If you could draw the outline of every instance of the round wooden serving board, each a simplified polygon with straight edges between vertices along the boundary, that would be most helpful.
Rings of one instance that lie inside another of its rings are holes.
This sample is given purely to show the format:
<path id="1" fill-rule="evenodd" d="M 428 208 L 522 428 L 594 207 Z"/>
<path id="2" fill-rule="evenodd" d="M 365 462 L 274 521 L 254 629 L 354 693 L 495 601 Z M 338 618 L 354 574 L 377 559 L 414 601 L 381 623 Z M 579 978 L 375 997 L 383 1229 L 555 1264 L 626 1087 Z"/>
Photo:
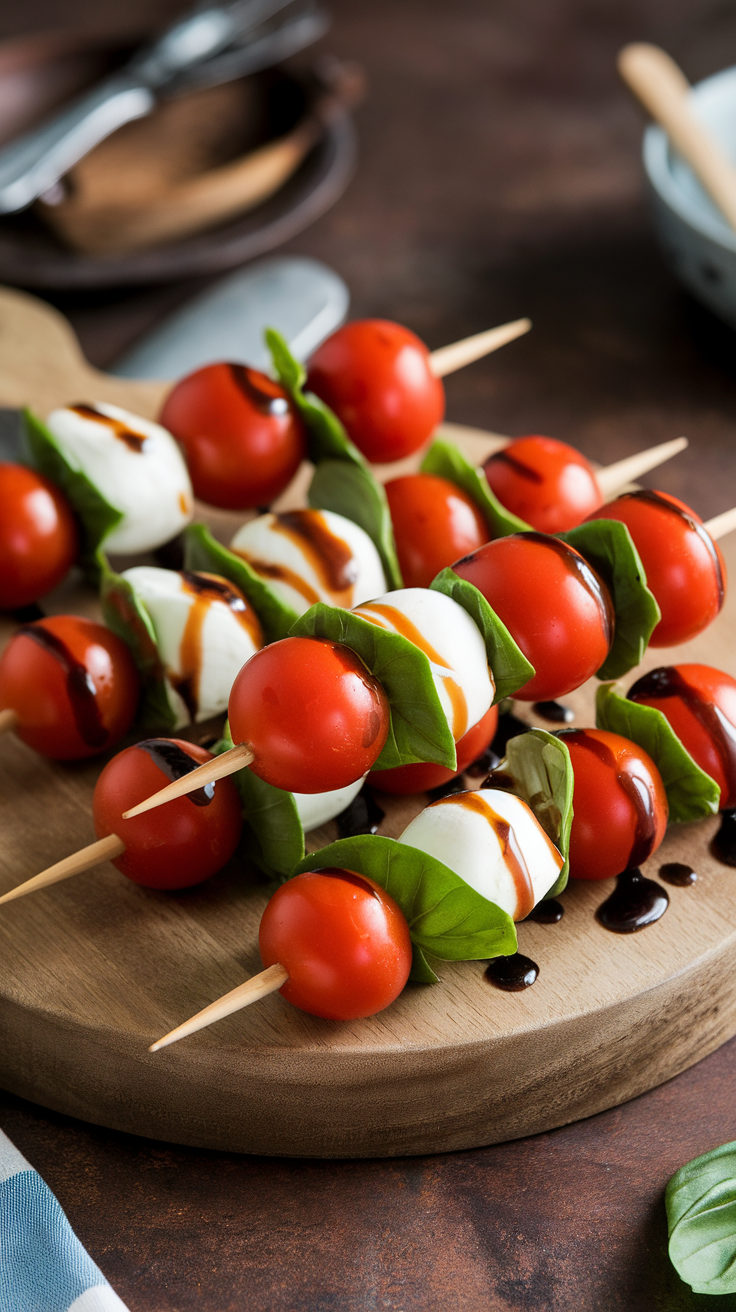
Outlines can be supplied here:
<path id="1" fill-rule="evenodd" d="M 484 963 L 440 964 L 438 987 L 409 986 L 391 1009 L 352 1025 L 323 1022 L 292 1009 L 279 994 L 153 1056 L 146 1051 L 151 1041 L 260 968 L 256 932 L 267 894 L 241 859 L 203 887 L 178 895 L 163 895 L 132 885 L 109 865 L 5 906 L 0 914 L 0 1082 L 6 1089 L 56 1110 L 113 1128 L 192 1145 L 265 1154 L 341 1157 L 417 1154 L 479 1146 L 555 1127 L 629 1099 L 692 1065 L 736 1032 L 736 873 L 708 856 L 716 819 L 672 830 L 646 872 L 654 877 L 663 860 L 691 861 L 700 878 L 691 888 L 669 888 L 670 907 L 661 921 L 634 936 L 611 935 L 594 920 L 594 909 L 611 891 L 611 884 L 572 884 L 563 896 L 565 914 L 559 925 L 520 924 L 519 947 L 540 965 L 538 983 L 520 995 L 498 992 L 483 979 Z M 37 756 L 11 734 L 0 740 L 0 890 L 6 890 L 94 838 L 90 802 L 101 761 L 62 767 Z M 156 386 L 103 377 L 87 367 L 60 316 L 26 296 L 0 290 L 0 405 L 31 404 L 43 413 L 63 400 L 106 399 L 153 413 L 162 391 Z M 717 623 L 675 657 L 702 660 L 735 672 L 736 609 L 730 601 Z M 94 596 L 67 585 L 50 598 L 45 609 L 95 612 Z M 397 836 L 426 799 L 389 801 L 382 832 Z M 577 711 L 577 725 L 592 724 L 593 686 L 564 699 Z M 463 443 L 477 457 L 493 444 L 466 432 Z M 736 534 L 723 543 L 729 567 L 736 572 Z M 647 657 L 647 668 L 676 658 L 662 650 Z M 335 835 L 330 827 L 309 839 L 314 849 Z M 14 624 L 5 620 L 0 638 L 7 640 Z M 286 497 L 298 498 L 305 474 Z"/>

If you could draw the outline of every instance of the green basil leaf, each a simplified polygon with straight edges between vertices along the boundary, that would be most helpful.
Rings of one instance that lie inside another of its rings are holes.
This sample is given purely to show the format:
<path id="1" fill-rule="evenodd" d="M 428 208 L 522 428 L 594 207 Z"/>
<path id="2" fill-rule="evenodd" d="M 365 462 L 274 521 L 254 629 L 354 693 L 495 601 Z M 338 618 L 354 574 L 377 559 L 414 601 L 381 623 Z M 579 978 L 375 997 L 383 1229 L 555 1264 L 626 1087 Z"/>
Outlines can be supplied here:
<path id="1" fill-rule="evenodd" d="M 421 468 L 422 472 L 434 474 L 455 483 L 476 505 L 486 520 L 491 539 L 529 530 L 531 526 L 520 518 L 504 508 L 490 487 L 482 469 L 478 468 L 452 443 L 439 439 L 433 442 L 422 462 Z"/>
<path id="2" fill-rule="evenodd" d="M 303 392 L 307 372 L 291 353 L 285 340 L 276 330 L 268 328 L 265 332 L 265 340 L 271 354 L 274 369 L 281 384 L 285 388 L 302 417 L 307 431 L 309 457 L 315 465 L 326 458 L 348 461 L 367 468 L 367 462 L 351 441 L 338 417 L 315 394 Z"/>
<path id="3" fill-rule="evenodd" d="M 600 575 L 610 592 L 615 612 L 615 628 L 613 645 L 597 674 L 599 679 L 617 679 L 641 662 L 654 628 L 661 618 L 659 606 L 647 585 L 646 573 L 627 526 L 617 521 L 598 519 L 580 525 L 556 536 L 580 552 Z"/>
<path id="4" fill-rule="evenodd" d="M 444 960 L 477 960 L 515 953 L 517 944 L 515 925 L 511 918 L 494 903 L 483 897 L 440 861 L 419 850 L 390 838 L 377 835 L 363 835 L 340 840 L 304 858 L 294 873 L 330 867 L 344 868 L 372 878 L 393 897 L 407 919 L 413 944 L 422 952 Z M 423 959 L 416 964 L 419 970 L 427 966 Z"/>
<path id="5" fill-rule="evenodd" d="M 446 568 L 437 575 L 430 585 L 431 589 L 444 593 L 466 610 L 484 637 L 488 660 L 495 683 L 494 705 L 511 696 L 535 675 L 535 670 L 523 654 L 508 630 L 479 590 L 470 582 L 461 578 L 450 568 Z"/>
<path id="6" fill-rule="evenodd" d="M 420 649 L 402 635 L 384 630 L 351 612 L 318 602 L 292 626 L 291 635 L 322 638 L 347 645 L 382 685 L 389 701 L 391 717 L 388 739 L 375 765 L 374 769 L 386 769 L 405 764 L 427 762 L 439 764 L 454 770 L 457 762 L 455 744 L 436 690 L 428 658 Z"/>
<path id="7" fill-rule="evenodd" d="M 277 788 L 262 780 L 246 767 L 236 772 L 233 778 L 242 800 L 249 856 L 262 872 L 271 880 L 283 882 L 293 874 L 295 866 L 303 859 L 305 851 L 304 833 L 293 794 Z M 228 722 L 221 739 L 212 749 L 216 756 L 233 746 Z"/>
<path id="8" fill-rule="evenodd" d="M 123 518 L 123 514 L 108 502 L 77 464 L 63 451 L 46 425 L 29 410 L 23 410 L 26 434 L 34 466 L 60 488 L 69 501 L 81 526 L 81 542 L 80 565 L 93 580 L 99 579 L 99 563 L 96 556 L 97 549 L 111 531 Z"/>
<path id="9" fill-rule="evenodd" d="M 175 725 L 177 717 L 169 698 L 163 665 L 160 658 L 153 624 L 145 606 L 129 582 L 111 569 L 102 551 L 98 550 L 97 556 L 100 578 L 100 598 L 104 623 L 125 642 L 131 652 L 141 680 L 142 696 L 138 714 L 138 724 L 143 731 L 165 728 L 170 731 Z"/>
<path id="10" fill-rule="evenodd" d="M 506 758 L 497 768 L 512 777 L 515 785 L 513 791 L 527 803 L 547 835 L 564 857 L 564 864 L 555 883 L 545 896 L 555 896 L 566 888 L 569 875 L 569 848 L 573 811 L 573 769 L 568 748 L 560 738 L 541 729 L 533 729 L 507 741 Z"/>
<path id="11" fill-rule="evenodd" d="M 297 617 L 295 611 L 280 599 L 268 585 L 251 567 L 244 559 L 217 542 L 204 524 L 192 524 L 184 530 L 184 557 L 186 570 L 215 573 L 225 578 L 239 589 L 253 606 L 261 623 L 266 641 L 270 643 L 286 636 Z"/>
<path id="12" fill-rule="evenodd" d="M 731 1142 L 704 1154 L 681 1167 L 668 1182 L 665 1195 L 669 1235 L 669 1255 L 679 1275 L 697 1294 L 736 1294 L 736 1143 Z"/>
<path id="13" fill-rule="evenodd" d="M 360 526 L 372 540 L 378 551 L 383 566 L 388 588 L 392 590 L 403 586 L 397 555 L 388 503 L 384 487 L 366 467 L 345 460 L 324 459 L 317 465 L 308 493 L 309 506 L 342 515 Z"/>
<path id="14" fill-rule="evenodd" d="M 720 792 L 718 784 L 697 765 L 671 727 L 663 713 L 657 709 L 628 700 L 610 683 L 597 689 L 596 704 L 596 727 L 620 734 L 641 746 L 653 759 L 662 777 L 668 800 L 670 822 L 684 822 L 699 819 L 717 812 L 719 808 Z"/>
<path id="15" fill-rule="evenodd" d="M 412 942 L 412 965 L 409 977 L 409 981 L 413 983 L 430 984 L 440 983 L 439 978 L 430 965 L 421 949 L 417 945 L 416 943 Z"/>

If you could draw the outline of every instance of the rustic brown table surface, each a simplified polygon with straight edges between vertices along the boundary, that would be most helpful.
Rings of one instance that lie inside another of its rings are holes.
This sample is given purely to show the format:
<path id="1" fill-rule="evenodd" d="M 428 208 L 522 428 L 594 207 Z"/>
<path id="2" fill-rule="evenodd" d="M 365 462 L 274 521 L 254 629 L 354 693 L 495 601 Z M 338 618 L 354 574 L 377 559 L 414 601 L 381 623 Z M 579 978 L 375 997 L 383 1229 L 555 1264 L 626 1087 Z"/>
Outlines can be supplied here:
<path id="1" fill-rule="evenodd" d="M 433 346 L 525 313 L 536 324 L 531 336 L 448 380 L 448 418 L 513 434 L 539 430 L 570 440 L 604 463 L 643 446 L 686 432 L 691 450 L 657 475 L 657 485 L 687 498 L 706 518 L 736 503 L 736 337 L 683 297 L 662 265 L 643 204 L 639 154 L 642 120 L 614 75 L 614 53 L 628 39 L 654 40 L 668 48 L 693 80 L 736 61 L 736 8 L 711 0 L 410 0 L 331 0 L 336 20 L 326 48 L 365 65 L 371 89 L 360 114 L 360 172 L 340 204 L 289 248 L 323 258 L 345 276 L 353 294 L 352 314 L 384 315 L 408 323 Z M 709 1305 L 680 1283 L 667 1259 L 663 1190 L 669 1175 L 685 1160 L 736 1136 L 735 1041 L 669 1084 L 621 1108 L 534 1139 L 444 1157 L 348 1163 L 255 1159 L 176 1148 L 88 1127 L 0 1094 L 0 1123 L 56 1192 L 76 1231 L 133 1312 L 233 1312 L 462 1309 L 684 1312 Z M 179 286 L 57 302 L 72 318 L 91 361 L 102 367 L 193 288 Z M 0 38 L 46 27 L 134 31 L 178 9 L 175 0 L 68 0 L 6 0 L 0 15 Z M 736 1309 L 736 1297 L 724 1297 L 717 1306 Z"/>

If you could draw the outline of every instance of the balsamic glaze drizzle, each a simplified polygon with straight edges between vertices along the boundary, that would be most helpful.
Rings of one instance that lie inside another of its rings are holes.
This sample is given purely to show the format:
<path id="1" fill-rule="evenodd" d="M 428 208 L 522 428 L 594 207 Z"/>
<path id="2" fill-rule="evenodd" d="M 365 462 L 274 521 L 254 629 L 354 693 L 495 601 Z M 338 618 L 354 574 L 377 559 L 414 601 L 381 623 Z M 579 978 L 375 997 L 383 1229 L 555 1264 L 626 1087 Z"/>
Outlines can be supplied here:
<path id="1" fill-rule="evenodd" d="M 495 987 L 507 992 L 520 992 L 534 984 L 539 974 L 539 968 L 536 963 L 529 958 L 517 952 L 511 955 L 498 957 L 490 961 L 484 973 L 484 978 Z"/>
<path id="2" fill-rule="evenodd" d="M 706 731 L 720 760 L 728 786 L 729 795 L 736 794 L 736 728 L 716 705 L 706 700 L 692 687 L 674 666 L 656 668 L 636 681 L 629 690 L 628 699 L 637 702 L 678 697 Z"/>
<path id="3" fill-rule="evenodd" d="M 720 827 L 711 844 L 711 852 L 721 863 L 736 868 L 736 809 L 731 808 L 723 811 Z"/>
<path id="4" fill-rule="evenodd" d="M 21 626 L 16 635 L 22 634 L 36 643 L 60 664 L 66 676 L 66 690 L 77 731 L 87 746 L 101 749 L 108 743 L 109 733 L 103 722 L 97 696 L 97 689 L 86 666 L 75 657 L 65 643 L 53 631 L 38 623 Z"/>
<path id="5" fill-rule="evenodd" d="M 169 781 L 175 781 L 197 769 L 201 762 L 196 761 L 174 742 L 166 739 L 149 739 L 136 744 L 137 748 L 146 752 Z M 185 795 L 194 805 L 202 807 L 210 804 L 214 798 L 216 785 L 212 782 Z"/>
<path id="6" fill-rule="evenodd" d="M 368 786 L 364 786 L 361 791 L 342 812 L 335 818 L 340 839 L 366 834 L 375 834 L 385 815 Z"/>
<path id="7" fill-rule="evenodd" d="M 603 927 L 615 933 L 629 933 L 636 932 L 659 920 L 669 906 L 669 896 L 662 886 L 644 876 L 639 869 L 633 868 L 618 875 L 615 891 L 597 908 L 596 918 Z"/>
<path id="8" fill-rule="evenodd" d="M 548 898 L 542 900 L 535 906 L 526 919 L 543 924 L 556 924 L 562 919 L 565 910 L 563 905 L 556 899 Z"/>
<path id="9" fill-rule="evenodd" d="M 551 722 L 568 724 L 573 722 L 575 718 L 575 713 L 571 708 L 553 700 L 549 700 L 535 703 L 533 707 L 534 711 L 543 718 Z"/>

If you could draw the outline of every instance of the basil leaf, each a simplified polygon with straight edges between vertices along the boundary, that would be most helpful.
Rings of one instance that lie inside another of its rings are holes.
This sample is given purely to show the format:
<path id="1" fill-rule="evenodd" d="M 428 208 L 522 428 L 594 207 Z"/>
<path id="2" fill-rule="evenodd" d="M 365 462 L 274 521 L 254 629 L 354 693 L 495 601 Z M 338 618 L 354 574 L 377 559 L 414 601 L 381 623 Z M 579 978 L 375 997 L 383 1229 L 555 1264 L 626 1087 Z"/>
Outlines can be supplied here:
<path id="1" fill-rule="evenodd" d="M 669 1256 L 679 1275 L 696 1293 L 711 1294 L 736 1293 L 736 1143 L 731 1142 L 710 1151 L 681 1167 L 668 1182 L 665 1195 L 669 1235 Z"/>
<path id="2" fill-rule="evenodd" d="M 344 516 L 361 527 L 373 541 L 379 553 L 386 577 L 388 589 L 392 590 L 403 586 L 396 550 L 388 502 L 384 488 L 366 467 L 345 460 L 325 459 L 317 465 L 308 493 L 309 504 L 314 508 L 331 511 Z"/>
<path id="3" fill-rule="evenodd" d="M 423 852 L 393 839 L 377 835 L 363 835 L 337 841 L 302 860 L 294 873 L 329 867 L 345 868 L 371 878 L 393 897 L 407 919 L 413 944 L 421 951 L 444 960 L 467 960 L 486 959 L 515 952 L 517 943 L 515 926 L 511 918 L 494 903 L 481 896 L 443 863 Z M 427 967 L 423 957 L 416 963 L 418 972 Z"/>
<path id="4" fill-rule="evenodd" d="M 412 941 L 412 965 L 409 977 L 409 981 L 413 983 L 429 984 L 440 983 L 439 978 L 430 965 L 421 949 Z"/>
<path id="5" fill-rule="evenodd" d="M 535 675 L 535 670 L 523 654 L 508 630 L 480 591 L 472 583 L 457 576 L 451 568 L 446 568 L 437 575 L 430 585 L 431 589 L 442 592 L 464 608 L 473 620 L 484 638 L 488 660 L 495 683 L 494 705 L 512 695 Z"/>
<path id="6" fill-rule="evenodd" d="M 504 508 L 490 487 L 483 471 L 472 464 L 456 445 L 439 439 L 433 442 L 421 464 L 421 472 L 438 475 L 454 483 L 474 502 L 485 518 L 492 539 L 518 532 L 529 531 L 531 526 L 520 518 Z"/>
<path id="7" fill-rule="evenodd" d="M 146 608 L 129 582 L 111 569 L 103 553 L 100 549 L 97 556 L 100 579 L 100 596 L 102 613 L 105 624 L 126 643 L 134 659 L 142 683 L 142 697 L 138 713 L 139 727 L 145 731 L 164 727 L 170 731 L 176 726 L 177 714 L 169 698 L 164 668 L 159 655 L 154 627 Z"/>
<path id="8" fill-rule="evenodd" d="M 616 679 L 627 673 L 641 661 L 654 628 L 661 618 L 660 609 L 647 584 L 644 568 L 627 526 L 619 522 L 601 519 L 588 522 L 556 536 L 580 552 L 600 575 L 610 592 L 615 612 L 615 628 L 613 645 L 596 676 L 601 679 Z"/>
<path id="9" fill-rule="evenodd" d="M 430 762 L 455 770 L 457 761 L 455 744 L 437 693 L 427 655 L 401 634 L 386 631 L 349 611 L 318 602 L 293 625 L 290 635 L 323 638 L 348 646 L 382 685 L 389 701 L 391 717 L 388 739 L 373 769 L 387 769 L 404 764 Z"/>
<path id="10" fill-rule="evenodd" d="M 96 556 L 97 549 L 115 526 L 123 519 L 123 513 L 110 504 L 76 463 L 61 448 L 47 426 L 28 409 L 23 411 L 27 439 L 34 466 L 60 488 L 69 501 L 81 526 L 81 543 L 80 564 L 90 578 L 98 581 L 100 564 Z"/>
<path id="11" fill-rule="evenodd" d="M 515 784 L 514 792 L 527 803 L 547 835 L 564 857 L 564 864 L 555 883 L 545 896 L 554 896 L 563 891 L 567 884 L 569 875 L 569 848 L 573 811 L 573 793 L 574 779 L 569 750 L 562 740 L 544 730 L 533 729 L 508 741 L 506 745 L 506 758 L 497 768 L 511 776 Z"/>
<path id="12" fill-rule="evenodd" d="M 720 790 L 716 782 L 697 765 L 671 727 L 663 713 L 657 709 L 628 700 L 611 683 L 598 688 L 596 699 L 596 727 L 620 734 L 641 746 L 653 759 L 662 777 L 668 800 L 670 822 L 684 822 L 699 819 L 717 812 L 719 808 Z"/>
<path id="13" fill-rule="evenodd" d="M 187 527 L 184 532 L 184 562 L 187 570 L 217 573 L 239 588 L 253 606 L 261 623 L 266 641 L 270 643 L 286 636 L 297 617 L 295 611 L 278 597 L 268 585 L 243 558 L 217 542 L 205 525 L 195 524 Z"/>
<path id="14" fill-rule="evenodd" d="M 296 865 L 303 859 L 305 851 L 304 833 L 293 794 L 277 788 L 262 780 L 247 767 L 236 772 L 233 777 L 242 801 L 249 857 L 269 879 L 282 883 L 291 876 Z M 233 746 L 228 722 L 226 723 L 222 739 L 212 749 L 216 756 Z"/>
<path id="15" fill-rule="evenodd" d="M 305 394 L 303 390 L 306 379 L 306 372 L 302 364 L 292 355 L 284 338 L 276 330 L 268 328 L 265 332 L 265 340 L 271 354 L 274 369 L 281 384 L 289 394 L 295 407 L 299 410 L 307 431 L 309 457 L 316 466 L 323 459 L 333 459 L 349 461 L 367 469 L 367 462 L 351 441 L 339 419 L 320 398 L 311 393 Z"/>

